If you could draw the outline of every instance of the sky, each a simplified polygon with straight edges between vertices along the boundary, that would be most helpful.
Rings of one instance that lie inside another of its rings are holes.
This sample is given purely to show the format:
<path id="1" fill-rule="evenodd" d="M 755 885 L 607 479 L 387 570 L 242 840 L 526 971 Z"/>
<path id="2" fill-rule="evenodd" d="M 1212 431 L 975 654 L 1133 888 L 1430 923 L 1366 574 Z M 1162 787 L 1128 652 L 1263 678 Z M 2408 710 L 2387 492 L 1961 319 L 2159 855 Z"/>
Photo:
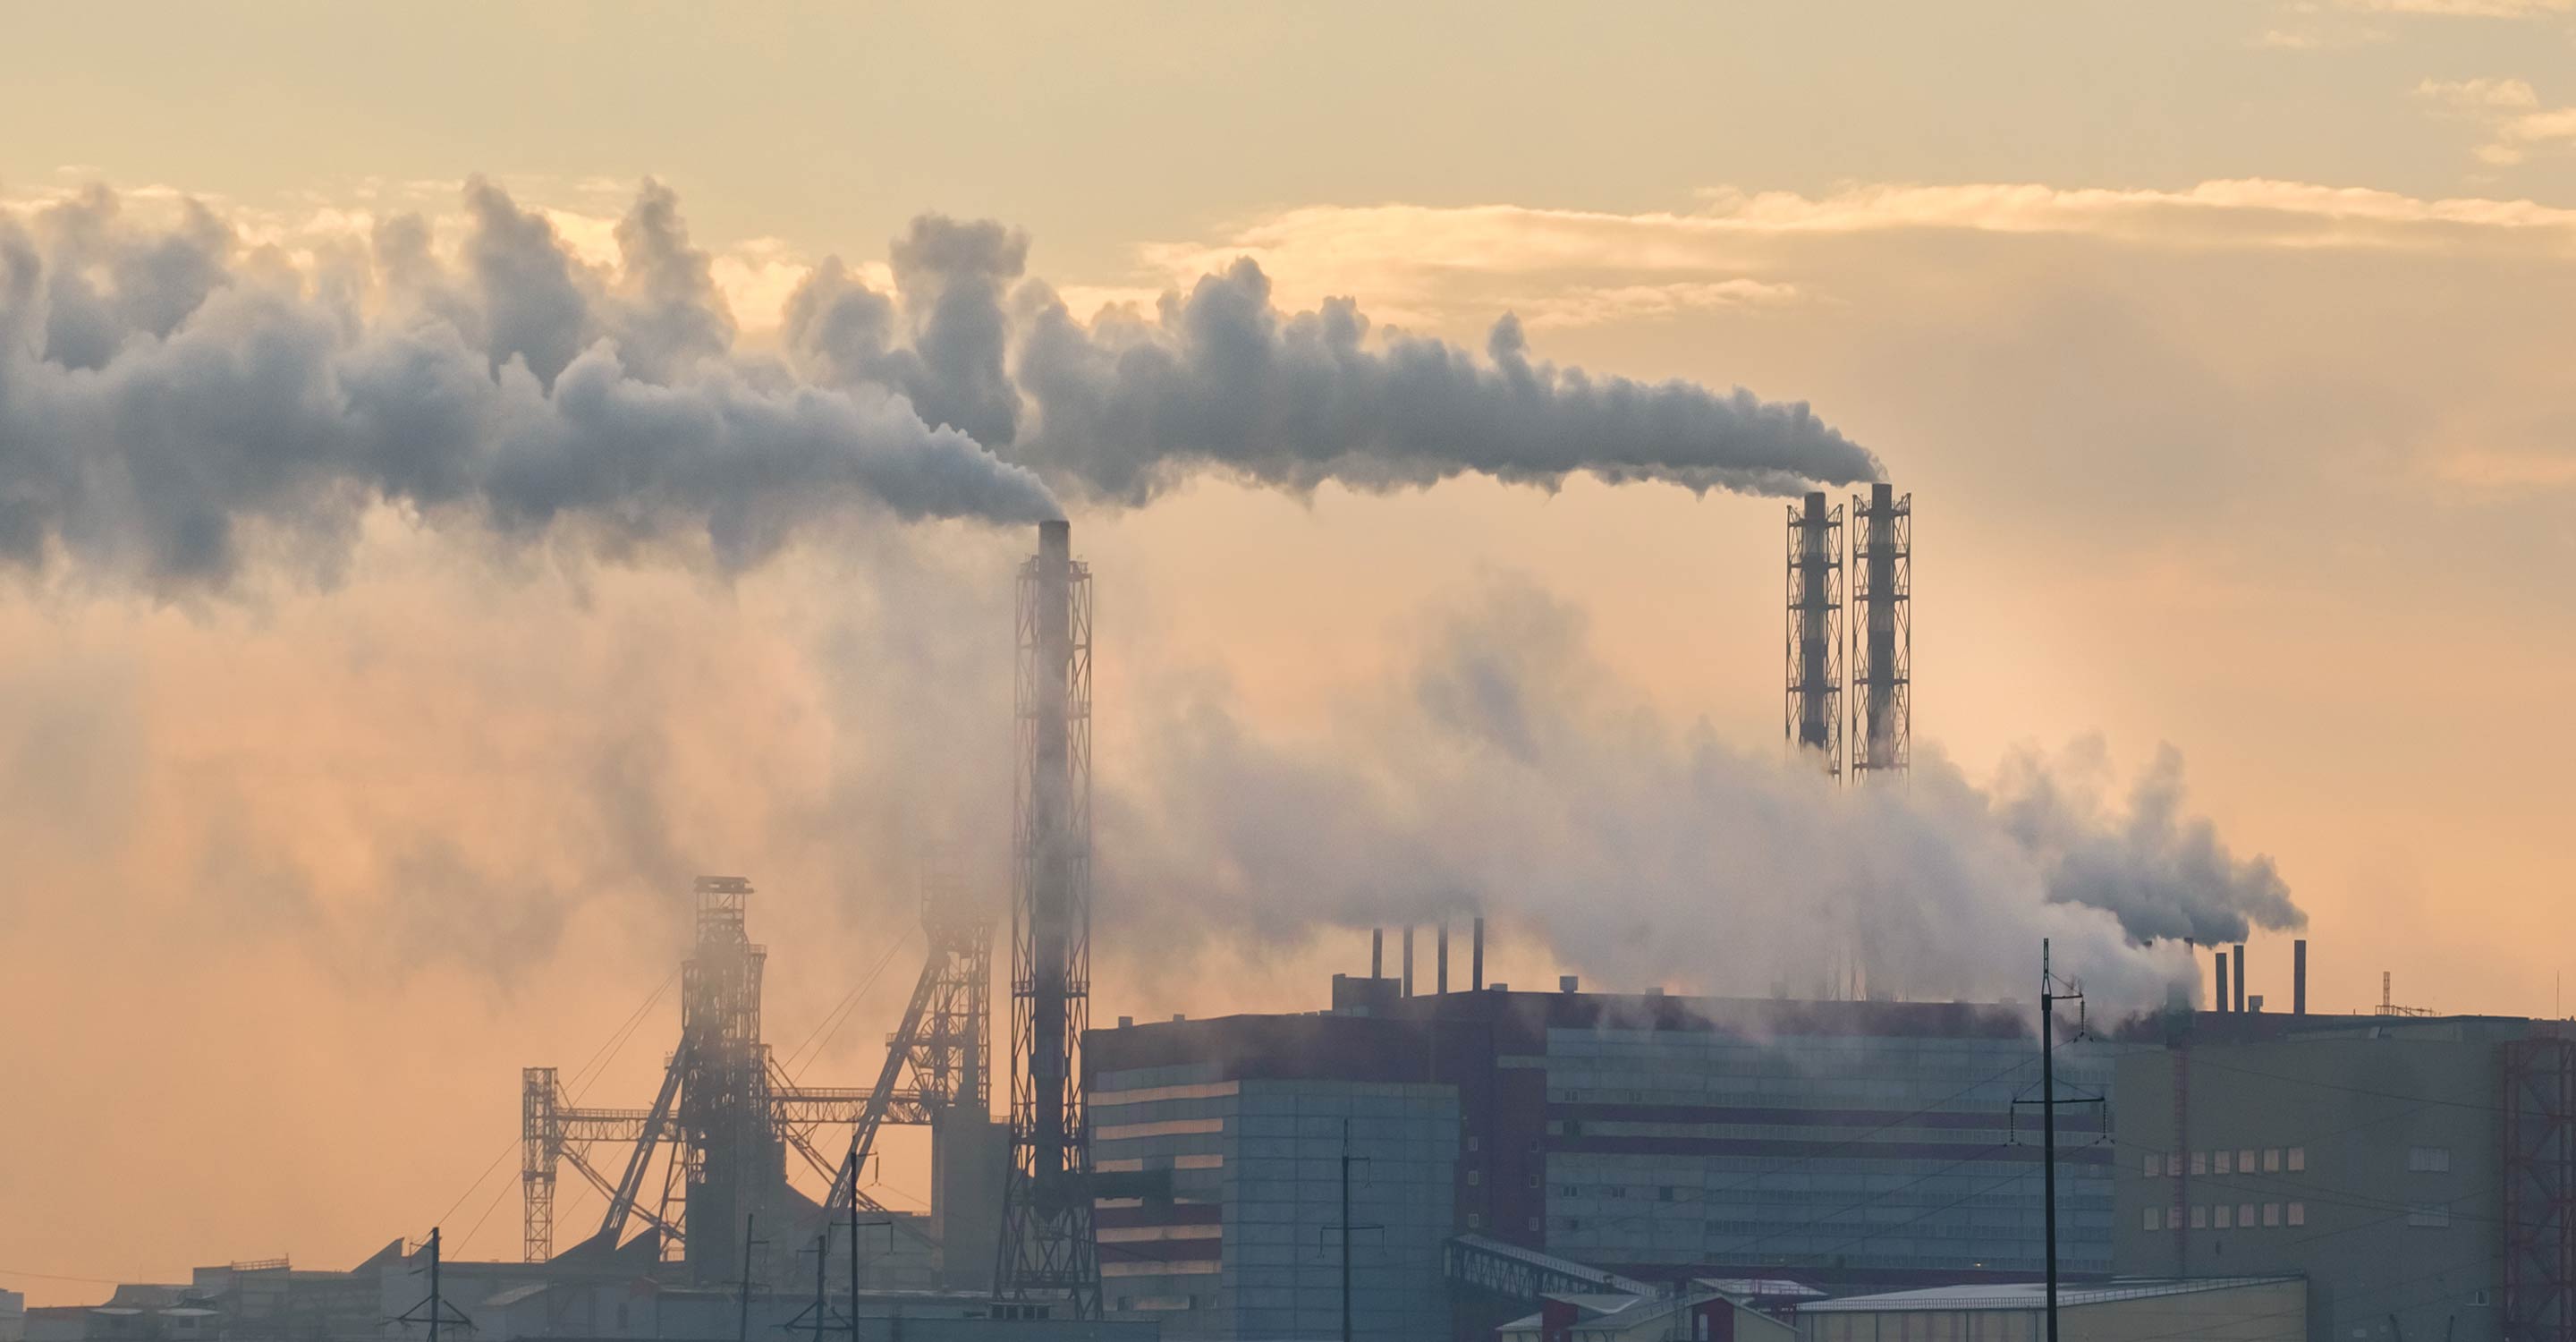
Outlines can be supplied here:
<path id="1" fill-rule="evenodd" d="M 416 213 L 442 265 L 470 248 L 468 181 L 482 178 L 607 274 L 641 192 L 668 188 L 746 358 L 803 356 L 789 300 L 831 256 L 888 293 L 924 212 L 1025 231 L 1025 269 L 1100 334 L 1250 257 L 1287 314 L 1354 299 L 1376 340 L 1437 339 L 1490 364 L 1504 313 L 1546 362 L 1804 404 L 1916 498 L 1915 793 L 1879 812 L 1836 803 L 1780 772 L 1781 498 L 1649 479 L 1264 475 L 1258 464 L 1174 466 L 1134 498 L 1049 475 L 1098 582 L 1102 1016 L 1312 1008 L 1376 921 L 1494 908 L 1499 978 L 1755 993 L 1811 876 L 1782 855 L 1827 849 L 1888 916 L 1959 929 L 1919 992 L 2008 995 L 2049 912 L 1984 904 L 2043 814 L 2129 853 L 2162 778 L 2241 866 L 2261 854 L 2304 916 L 2318 1007 L 2397 1000 L 2446 1010 L 2560 1014 L 2576 867 L 2563 842 L 2576 625 L 2576 3 L 2560 0 L 1306 6 L 312 5 L 246 2 L 125 9 L 7 4 L 0 219 L 23 224 L 103 186 L 134 230 L 171 230 L 194 199 L 239 240 L 242 274 L 291 269 L 312 292 L 388 219 Z M 313 518 L 264 512 L 221 581 L 171 582 L 108 521 L 0 585 L 0 782 L 15 878 L 0 899 L 0 1076 L 0 1284 L 57 1303 L 235 1258 L 337 1267 L 437 1223 L 470 1255 L 511 1256 L 518 1067 L 604 1055 L 594 1097 L 644 1102 L 676 1022 L 663 982 L 685 946 L 687 873 L 740 871 L 770 958 L 769 1037 L 821 1080 L 867 1076 L 919 955 L 911 907 L 945 881 L 991 890 L 1007 859 L 1009 586 L 1028 528 L 1000 505 L 929 503 L 911 524 L 818 496 L 788 538 L 747 556 L 656 530 L 490 534 L 381 497 Z M 2153 980 L 2099 925 L 2058 922 L 2109 982 Z M 2287 927 L 2256 932 L 2254 990 L 2286 998 Z M 918 1206 L 917 1142 L 896 1138 L 884 1200 Z M 1370 872 L 1421 869 L 1457 884 L 1370 888 Z M 1941 878 L 1875 865 L 1918 850 Z"/>

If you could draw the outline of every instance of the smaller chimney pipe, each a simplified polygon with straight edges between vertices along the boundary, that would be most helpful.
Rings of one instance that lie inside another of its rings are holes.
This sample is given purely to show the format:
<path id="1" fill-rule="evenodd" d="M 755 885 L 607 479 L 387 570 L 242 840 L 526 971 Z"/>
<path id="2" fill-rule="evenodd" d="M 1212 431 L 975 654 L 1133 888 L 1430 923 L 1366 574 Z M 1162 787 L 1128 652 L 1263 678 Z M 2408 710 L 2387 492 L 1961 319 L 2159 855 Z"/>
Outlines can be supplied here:
<path id="1" fill-rule="evenodd" d="M 1435 945 L 1435 994 L 1444 995 L 1448 992 L 1449 944 L 1449 931 L 1447 922 L 1444 918 L 1436 924 Z"/>
<path id="2" fill-rule="evenodd" d="M 2232 965 L 2234 1001 L 2233 1010 L 2240 1013 L 2246 1010 L 2246 947 L 2242 942 L 2235 945 Z"/>
<path id="3" fill-rule="evenodd" d="M 2229 956 L 2226 950 L 2220 949 L 2215 953 L 2216 982 L 2215 1011 L 2222 1013 L 2227 1012 L 2230 999 L 2228 967 Z"/>
<path id="4" fill-rule="evenodd" d="M 1471 983 L 1474 991 L 1480 992 L 1484 991 L 1484 919 L 1480 916 L 1473 919 L 1471 942 Z"/>
<path id="5" fill-rule="evenodd" d="M 1401 948 L 1401 996 L 1408 998 L 1414 996 L 1414 925 L 1408 924 L 1403 928 Z"/>
<path id="6" fill-rule="evenodd" d="M 2302 1017 L 2306 1012 L 2307 960 L 2307 941 L 2303 938 L 2294 940 L 2294 976 L 2292 1013 Z"/>
<path id="7" fill-rule="evenodd" d="M 1386 977 L 1386 928 L 1373 926 L 1369 931 L 1369 978 L 1381 979 Z"/>

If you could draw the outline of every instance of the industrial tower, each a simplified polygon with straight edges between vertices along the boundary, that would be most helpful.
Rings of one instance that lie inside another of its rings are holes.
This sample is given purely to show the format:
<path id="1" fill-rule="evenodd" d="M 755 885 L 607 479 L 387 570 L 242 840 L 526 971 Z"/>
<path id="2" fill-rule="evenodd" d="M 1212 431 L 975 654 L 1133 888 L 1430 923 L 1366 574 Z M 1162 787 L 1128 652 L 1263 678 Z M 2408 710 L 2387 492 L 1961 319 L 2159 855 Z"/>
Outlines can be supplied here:
<path id="1" fill-rule="evenodd" d="M 1023 565 L 1018 580 L 1016 708 L 1019 763 L 1015 800 L 1016 855 L 1013 908 L 1011 1153 L 996 1277 L 996 1292 L 1007 1300 L 1088 1320 L 1101 1314 L 1088 1115 L 1079 1053 L 1088 1013 L 1091 828 L 1090 820 L 1091 596 L 1088 567 L 1071 558 L 1068 522 L 1041 522 L 1038 553 Z"/>
<path id="2" fill-rule="evenodd" d="M 1786 736 L 1800 751 L 1813 752 L 1830 777 L 1839 778 L 1843 770 L 1841 705 L 1842 677 L 1841 625 L 1843 605 L 1842 508 L 1827 509 L 1825 493 L 1812 491 L 1788 511 L 1788 600 Z"/>
<path id="3" fill-rule="evenodd" d="M 1851 683 L 1857 691 L 1853 712 L 1851 768 L 1860 781 L 1879 775 L 1903 776 L 1910 763 L 1910 602 L 1911 495 L 1895 496 L 1887 483 L 1875 483 L 1867 496 L 1855 496 L 1851 505 L 1856 532 L 1853 545 L 1854 599 L 1862 614 L 1852 638 Z"/>
<path id="4" fill-rule="evenodd" d="M 697 941 L 683 969 L 682 1029 L 650 1109 L 582 1108 L 564 1093 L 555 1067 L 523 1069 L 523 1255 L 533 1263 L 554 1256 L 554 1185 L 567 1163 L 603 1196 L 607 1211 L 585 1242 L 622 1243 L 629 1223 L 640 1220 L 662 1246 L 678 1246 L 691 1276 L 704 1284 L 739 1280 L 742 1217 L 753 1212 L 786 1243 L 803 1224 L 848 1201 L 882 1212 L 853 1177 L 883 1123 L 930 1125 L 936 1162 L 958 1136 L 953 1163 L 973 1172 L 976 1124 L 987 1121 L 986 1028 L 991 921 L 954 898 L 925 903 L 928 956 L 874 1087 L 804 1087 L 789 1076 L 761 1039 L 760 1004 L 765 951 L 748 939 L 745 918 L 751 883 L 735 877 L 701 877 L 696 884 Z M 786 1160 L 791 1151 L 832 1190 L 820 1208 L 787 1183 Z M 824 1154 L 818 1132 L 825 1127 L 849 1127 L 851 1156 L 836 1163 Z M 593 1164 L 592 1146 L 624 1147 L 622 1165 Z M 990 1263 L 990 1240 L 968 1225 L 972 1257 Z"/>

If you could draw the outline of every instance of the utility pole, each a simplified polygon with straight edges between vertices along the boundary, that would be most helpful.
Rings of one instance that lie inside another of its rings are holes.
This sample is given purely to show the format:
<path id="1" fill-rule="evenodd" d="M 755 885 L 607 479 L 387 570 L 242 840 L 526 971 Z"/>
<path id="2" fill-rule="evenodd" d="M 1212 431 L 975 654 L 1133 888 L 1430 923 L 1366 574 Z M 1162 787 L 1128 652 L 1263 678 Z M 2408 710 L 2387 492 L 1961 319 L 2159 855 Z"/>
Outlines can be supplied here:
<path id="1" fill-rule="evenodd" d="M 2047 1342 L 2059 1342 L 2059 1281 L 2055 1160 L 2056 1138 L 2054 1115 L 2058 1104 L 2053 1075 L 2053 1010 L 2060 997 L 2050 964 L 2050 942 L 2044 938 L 2042 986 L 2040 991 L 2042 1036 L 2043 1182 L 2046 1289 Z M 2072 988 L 2062 996 L 2067 1000 L 2082 1001 L 2082 992 Z"/>
<path id="2" fill-rule="evenodd" d="M 756 1248 L 766 1244 L 752 1237 L 757 1213 L 747 1213 L 745 1219 L 745 1231 L 739 1294 L 738 1331 L 737 1342 L 747 1342 L 753 1256 Z"/>
<path id="3" fill-rule="evenodd" d="M 849 1342 L 859 1342 L 860 1324 L 859 1297 L 861 1285 L 860 1232 L 863 1225 L 885 1227 L 888 1231 L 890 1251 L 894 1224 L 891 1218 L 862 1222 L 859 1217 L 859 1170 L 853 1165 L 847 1219 L 849 1240 L 848 1261 L 851 1300 L 849 1311 Z M 854 1136 L 852 1159 L 856 1159 L 856 1141 Z"/>
<path id="4" fill-rule="evenodd" d="M 439 1342 L 445 1312 L 441 1282 L 442 1239 L 440 1229 L 434 1226 L 424 1244 L 427 1259 L 428 1293 L 425 1299 L 411 1310 L 395 1318 L 393 1322 L 405 1325 L 422 1322 L 427 1324 L 429 1342 Z M 470 1333 L 474 1327 L 470 1318 L 460 1315 L 458 1320 Z"/>

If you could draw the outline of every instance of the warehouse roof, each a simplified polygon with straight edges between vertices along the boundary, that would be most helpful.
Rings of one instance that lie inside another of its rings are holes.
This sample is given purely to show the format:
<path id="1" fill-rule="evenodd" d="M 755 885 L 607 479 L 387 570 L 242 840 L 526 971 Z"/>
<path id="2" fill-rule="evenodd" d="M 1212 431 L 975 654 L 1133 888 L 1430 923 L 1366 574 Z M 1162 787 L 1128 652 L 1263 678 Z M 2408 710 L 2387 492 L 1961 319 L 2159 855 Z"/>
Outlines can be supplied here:
<path id="1" fill-rule="evenodd" d="M 2043 1282 L 1959 1285 L 1835 1299 L 1801 1305 L 1799 1313 L 2003 1310 L 2036 1310 L 2046 1307 L 2046 1289 Z M 2292 1276 L 2177 1279 L 2134 1278 L 2059 1288 L 2060 1307 L 2100 1304 L 2117 1301 L 2299 1282 L 2304 1279 Z"/>

